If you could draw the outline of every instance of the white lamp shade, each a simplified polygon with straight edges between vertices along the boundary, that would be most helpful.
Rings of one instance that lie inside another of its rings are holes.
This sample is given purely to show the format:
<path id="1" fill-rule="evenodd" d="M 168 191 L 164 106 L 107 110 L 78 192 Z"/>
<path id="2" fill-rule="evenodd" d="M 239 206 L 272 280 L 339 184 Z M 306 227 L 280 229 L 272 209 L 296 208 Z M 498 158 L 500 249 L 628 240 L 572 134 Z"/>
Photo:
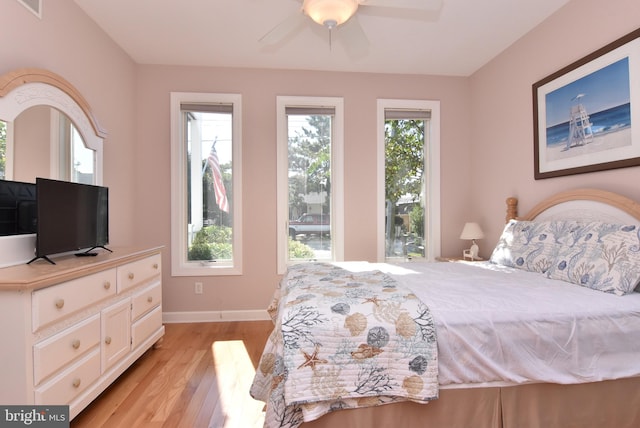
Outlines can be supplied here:
<path id="1" fill-rule="evenodd" d="M 359 5 L 358 0 L 304 0 L 303 7 L 304 12 L 312 19 L 319 24 L 331 27 L 339 25 L 347 21 L 356 11 Z"/>
<path id="2" fill-rule="evenodd" d="M 480 239 L 484 238 L 484 234 L 478 223 L 472 222 L 466 222 L 459 239 L 470 240 Z"/>

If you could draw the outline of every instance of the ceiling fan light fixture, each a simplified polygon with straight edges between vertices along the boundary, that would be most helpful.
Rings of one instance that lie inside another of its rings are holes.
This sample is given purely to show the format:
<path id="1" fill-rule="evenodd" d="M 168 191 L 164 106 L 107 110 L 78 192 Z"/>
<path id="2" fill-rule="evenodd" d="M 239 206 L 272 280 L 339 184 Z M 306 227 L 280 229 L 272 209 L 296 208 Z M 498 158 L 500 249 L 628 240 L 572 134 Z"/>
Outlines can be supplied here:
<path id="1" fill-rule="evenodd" d="M 326 26 L 331 29 L 346 22 L 356 12 L 359 4 L 357 0 L 304 0 L 303 7 L 303 12 L 318 24 Z"/>

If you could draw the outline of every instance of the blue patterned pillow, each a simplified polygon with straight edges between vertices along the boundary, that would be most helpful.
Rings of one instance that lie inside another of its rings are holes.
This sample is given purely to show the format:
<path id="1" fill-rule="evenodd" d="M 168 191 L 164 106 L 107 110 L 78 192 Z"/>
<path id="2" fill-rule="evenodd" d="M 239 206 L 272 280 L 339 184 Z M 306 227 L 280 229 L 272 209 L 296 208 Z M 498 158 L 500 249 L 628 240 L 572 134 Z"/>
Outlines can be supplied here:
<path id="1" fill-rule="evenodd" d="M 492 254 L 490 261 L 497 264 L 521 269 L 534 272 L 545 273 L 552 267 L 563 243 L 567 238 L 575 223 L 567 221 L 543 221 L 539 222 L 511 220 L 505 227 L 499 241 Z"/>
<path id="2" fill-rule="evenodd" d="M 566 243 L 560 251 L 557 260 L 549 273 L 549 277 L 566 281 L 594 289 L 618 295 L 623 295 L 634 291 L 640 279 L 640 228 L 634 225 L 621 225 L 598 222 L 591 222 L 574 226 Z"/>

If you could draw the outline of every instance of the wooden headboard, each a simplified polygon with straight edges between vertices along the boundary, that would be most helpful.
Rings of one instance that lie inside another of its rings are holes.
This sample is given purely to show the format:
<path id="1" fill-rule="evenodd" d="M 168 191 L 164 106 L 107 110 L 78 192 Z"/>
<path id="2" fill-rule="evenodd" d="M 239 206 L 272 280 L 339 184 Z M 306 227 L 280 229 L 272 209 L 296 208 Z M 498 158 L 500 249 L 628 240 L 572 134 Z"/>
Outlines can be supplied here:
<path id="1" fill-rule="evenodd" d="M 619 194 L 613 192 L 595 189 L 577 189 L 558 193 L 542 201 L 535 206 L 524 216 L 518 216 L 518 198 L 511 197 L 506 199 L 507 209 L 506 222 L 512 219 L 527 220 L 553 220 L 558 219 L 595 220 L 621 224 L 630 223 L 640 224 L 640 203 Z"/>

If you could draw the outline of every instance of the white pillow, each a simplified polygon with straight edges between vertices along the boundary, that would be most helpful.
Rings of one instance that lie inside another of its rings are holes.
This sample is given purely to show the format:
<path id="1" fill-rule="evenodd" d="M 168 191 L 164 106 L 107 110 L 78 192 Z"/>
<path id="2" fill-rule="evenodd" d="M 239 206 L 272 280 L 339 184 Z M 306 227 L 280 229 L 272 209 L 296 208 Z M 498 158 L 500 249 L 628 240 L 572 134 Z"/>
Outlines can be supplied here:
<path id="1" fill-rule="evenodd" d="M 511 220 L 505 227 L 498 243 L 491 256 L 490 261 L 497 264 L 521 269 L 534 272 L 545 273 L 552 267 L 561 248 L 575 224 L 571 221 L 544 221 L 540 222 Z"/>
<path id="2" fill-rule="evenodd" d="M 591 222 L 579 225 L 574 225 L 569 239 L 561 249 L 553 266 L 549 273 L 549 277 L 566 281 L 594 289 L 619 295 L 623 295 L 634 291 L 640 280 L 640 229 L 635 225 L 622 225 L 599 222 Z"/>

